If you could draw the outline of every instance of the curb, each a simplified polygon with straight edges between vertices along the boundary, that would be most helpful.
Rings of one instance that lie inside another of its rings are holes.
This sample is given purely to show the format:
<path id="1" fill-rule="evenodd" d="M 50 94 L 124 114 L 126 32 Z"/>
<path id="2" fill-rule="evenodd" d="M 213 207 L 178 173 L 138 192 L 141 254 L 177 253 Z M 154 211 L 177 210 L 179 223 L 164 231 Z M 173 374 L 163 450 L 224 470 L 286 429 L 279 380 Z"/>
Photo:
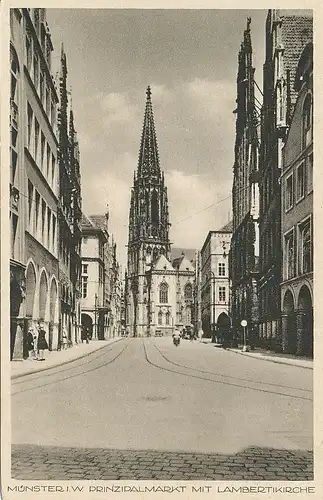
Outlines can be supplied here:
<path id="1" fill-rule="evenodd" d="M 49 367 L 39 368 L 39 369 L 11 376 L 11 380 L 14 380 L 22 377 L 49 370 L 58 366 L 62 366 L 73 362 L 79 359 L 85 358 L 86 357 L 103 349 L 109 345 L 120 341 L 124 339 L 123 338 L 119 338 L 110 343 L 100 347 L 99 348 L 88 353 L 82 355 L 78 357 L 59 363 L 54 364 Z"/>
<path id="2" fill-rule="evenodd" d="M 289 363 L 288 363 L 284 361 L 280 361 L 276 359 L 261 358 L 257 357 L 256 358 L 251 354 L 243 352 L 235 351 L 237 350 L 226 349 L 230 352 L 231 352 L 245 356 L 246 356 L 250 357 L 254 359 L 258 359 L 262 361 L 272 362 L 273 363 L 282 364 L 286 366 L 292 366 L 310 370 L 313 370 L 313 366 L 304 366 L 299 364 Z"/>

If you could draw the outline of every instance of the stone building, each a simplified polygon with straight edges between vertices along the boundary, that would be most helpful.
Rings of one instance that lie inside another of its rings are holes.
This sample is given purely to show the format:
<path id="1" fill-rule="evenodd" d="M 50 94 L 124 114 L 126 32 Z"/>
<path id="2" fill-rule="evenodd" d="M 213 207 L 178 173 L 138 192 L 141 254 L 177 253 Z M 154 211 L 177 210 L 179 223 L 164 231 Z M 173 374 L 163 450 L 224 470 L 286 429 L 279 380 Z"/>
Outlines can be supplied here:
<path id="1" fill-rule="evenodd" d="M 81 311 L 81 232 L 81 183 L 79 147 L 74 124 L 74 115 L 68 95 L 67 84 L 67 64 L 66 55 L 62 45 L 61 54 L 61 68 L 59 82 L 59 89 L 60 97 L 58 119 L 58 138 L 59 142 L 58 151 L 59 177 L 59 267 L 60 291 L 60 336 L 65 329 L 70 344 L 80 341 Z"/>
<path id="2" fill-rule="evenodd" d="M 93 334 L 92 338 L 106 339 L 121 335 L 121 300 L 122 290 L 121 269 L 117 259 L 117 246 L 113 238 L 108 229 L 109 211 L 102 215 L 91 215 L 87 217 L 83 216 L 82 227 L 82 325 L 89 329 Z"/>
<path id="3" fill-rule="evenodd" d="M 156 135 L 152 107 L 150 86 L 147 90 L 147 97 L 137 171 L 134 175 L 134 182 L 131 195 L 129 218 L 128 256 L 126 291 L 127 327 L 134 336 L 144 336 L 149 333 L 150 315 L 151 265 L 162 255 L 167 259 L 170 253 L 169 224 L 167 189 L 164 180 L 164 175 L 160 169 Z"/>
<path id="4" fill-rule="evenodd" d="M 298 93 L 291 85 L 295 78 L 298 61 L 302 51 L 307 44 L 312 41 L 313 21 L 311 17 L 304 16 L 301 11 L 291 13 L 287 10 L 279 10 L 271 9 L 268 13 L 266 24 L 266 52 L 263 75 L 263 99 L 259 169 L 260 219 L 260 267 L 259 290 L 259 334 L 263 344 L 279 351 L 282 345 L 281 330 L 281 297 L 280 284 L 282 277 L 281 197 L 280 178 L 282 170 L 282 150 L 293 112 Z"/>
<path id="5" fill-rule="evenodd" d="M 10 52 L 11 74 L 10 117 L 11 138 L 10 193 L 11 246 L 10 272 L 11 276 L 10 304 L 11 326 L 11 358 L 20 359 L 27 355 L 25 339 L 29 328 L 33 328 L 35 333 L 38 325 L 43 323 L 50 349 L 57 349 L 58 341 L 59 311 L 58 284 L 59 279 L 58 256 L 58 217 L 57 210 L 59 195 L 59 173 L 57 163 L 56 112 L 58 97 L 51 72 L 51 60 L 53 48 L 50 33 L 47 25 L 45 9 L 36 8 L 10 9 Z"/>
<path id="6" fill-rule="evenodd" d="M 89 217 L 83 215 L 81 224 L 82 232 L 82 245 L 81 249 L 82 261 L 82 288 L 81 311 L 81 320 L 82 326 L 87 332 L 90 338 L 101 340 L 105 338 L 106 328 L 104 327 L 108 324 L 109 310 L 109 306 L 104 302 L 105 294 L 104 295 L 105 287 L 105 263 L 104 258 L 105 246 L 108 241 L 108 235 L 101 223 L 97 218 L 93 220 Z"/>
<path id="7" fill-rule="evenodd" d="M 281 288 L 282 332 L 282 348 L 284 352 L 313 356 L 313 44 L 309 43 L 302 52 L 297 68 L 294 82 L 290 82 L 297 97 L 282 154 L 281 194 L 283 270 Z"/>
<path id="8" fill-rule="evenodd" d="M 158 152 L 151 98 L 151 90 L 148 86 L 143 129 L 140 148 L 138 167 L 135 175 L 131 196 L 129 219 L 128 266 L 126 275 L 125 294 L 126 322 L 128 334 L 135 336 L 148 336 L 157 334 L 170 335 L 176 327 L 181 329 L 194 321 L 193 314 L 195 269 L 190 261 L 182 255 L 171 262 L 170 257 L 169 220 L 167 190 L 165 185 L 164 176 L 160 169 Z"/>
<path id="9" fill-rule="evenodd" d="M 213 342 L 222 343 L 225 339 L 229 339 L 231 322 L 230 315 L 230 291 L 229 268 L 229 256 L 232 233 L 232 223 L 230 222 L 218 231 L 210 231 L 207 236 L 200 253 L 200 278 L 201 316 L 203 333 L 205 337 L 211 337 Z"/>
<path id="10" fill-rule="evenodd" d="M 249 17 L 238 57 L 236 125 L 235 158 L 233 172 L 232 202 L 233 206 L 233 223 L 230 256 L 230 277 L 232 285 L 232 305 L 231 303 L 233 333 L 236 338 L 241 332 L 241 320 L 247 320 L 247 337 L 257 337 L 258 323 L 258 290 L 257 286 L 259 266 L 259 202 L 258 179 L 258 161 L 259 155 L 258 120 L 255 102 L 255 92 L 254 69 L 252 65 L 252 49 L 250 25 L 251 21 Z"/>

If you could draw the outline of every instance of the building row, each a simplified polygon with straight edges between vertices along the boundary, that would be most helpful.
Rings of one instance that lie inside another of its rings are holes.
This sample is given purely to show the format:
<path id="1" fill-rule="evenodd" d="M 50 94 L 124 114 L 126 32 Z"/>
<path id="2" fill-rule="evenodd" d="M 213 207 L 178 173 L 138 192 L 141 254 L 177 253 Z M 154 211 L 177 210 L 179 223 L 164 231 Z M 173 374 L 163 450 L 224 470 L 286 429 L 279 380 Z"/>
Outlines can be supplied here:
<path id="1" fill-rule="evenodd" d="M 247 320 L 247 335 L 260 344 L 274 350 L 297 354 L 312 355 L 313 345 L 313 19 L 301 12 L 297 14 L 282 10 L 269 10 L 266 22 L 265 39 L 265 58 L 263 74 L 262 104 L 255 96 L 256 83 L 252 61 L 250 18 L 248 21 L 238 59 L 235 159 L 233 171 L 233 229 L 230 254 L 231 312 L 233 335 L 241 336 L 241 320 Z"/>
<path id="2" fill-rule="evenodd" d="M 68 71 L 65 50 L 61 49 L 59 74 L 54 79 L 52 64 L 53 47 L 46 17 L 46 10 L 42 8 L 10 9 L 10 223 L 11 227 L 10 262 L 10 343 L 11 359 L 22 359 L 28 355 L 27 334 L 30 330 L 36 335 L 40 326 L 45 331 L 49 350 L 60 349 L 63 332 L 67 335 L 69 346 L 81 340 L 82 321 L 82 257 L 83 245 L 81 177 L 79 148 L 67 78 Z M 112 280 L 111 273 L 118 273 L 115 252 L 109 245 L 109 274 L 107 279 Z M 114 293 L 114 288 L 106 291 L 100 307 L 107 304 L 106 299 Z M 119 306 L 114 314 L 116 318 L 121 310 Z M 108 286 L 104 276 L 103 282 Z"/>

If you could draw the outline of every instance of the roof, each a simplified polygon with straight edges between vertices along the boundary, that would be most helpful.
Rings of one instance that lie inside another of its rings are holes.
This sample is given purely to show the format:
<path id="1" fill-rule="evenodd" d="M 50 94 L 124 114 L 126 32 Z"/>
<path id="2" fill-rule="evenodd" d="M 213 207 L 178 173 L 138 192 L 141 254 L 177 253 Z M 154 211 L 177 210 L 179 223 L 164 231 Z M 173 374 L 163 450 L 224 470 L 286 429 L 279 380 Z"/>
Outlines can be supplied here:
<path id="1" fill-rule="evenodd" d="M 171 259 L 173 263 L 174 261 L 175 260 L 181 258 L 183 253 L 191 262 L 191 260 L 195 261 L 196 259 L 196 249 L 189 249 L 183 248 L 175 247 L 171 249 Z"/>
<path id="2" fill-rule="evenodd" d="M 161 270 L 170 271 L 174 271 L 174 269 L 172 265 L 165 256 L 164 254 L 161 254 L 157 260 L 154 265 L 154 270 Z"/>
<path id="3" fill-rule="evenodd" d="M 94 227 L 91 221 L 90 221 L 88 217 L 86 217 L 82 212 L 81 225 L 82 229 L 90 229 Z"/>
<path id="4" fill-rule="evenodd" d="M 313 18 L 308 16 L 300 15 L 288 15 L 288 11 L 280 11 L 280 18 L 282 21 L 281 38 L 284 49 L 284 53 L 283 58 L 285 71 L 290 70 L 290 81 L 293 83 L 295 79 L 296 70 L 298 65 L 299 59 L 304 48 L 308 43 L 313 41 Z M 298 94 L 291 84 L 291 100 L 292 104 L 295 104 Z M 302 13 L 301 9 L 299 12 Z"/>
<path id="5" fill-rule="evenodd" d="M 217 231 L 215 232 L 232 232 L 233 230 L 233 221 L 231 221 L 228 223 L 227 224 Z"/>
<path id="6" fill-rule="evenodd" d="M 88 218 L 92 224 L 94 226 L 102 230 L 107 230 L 107 219 L 105 215 L 100 214 L 98 215 L 90 215 Z"/>
<path id="7" fill-rule="evenodd" d="M 186 257 L 184 253 L 183 254 L 182 252 L 181 257 L 175 258 L 172 263 L 174 268 L 179 270 L 180 271 L 194 271 L 194 266 L 190 260 Z"/>

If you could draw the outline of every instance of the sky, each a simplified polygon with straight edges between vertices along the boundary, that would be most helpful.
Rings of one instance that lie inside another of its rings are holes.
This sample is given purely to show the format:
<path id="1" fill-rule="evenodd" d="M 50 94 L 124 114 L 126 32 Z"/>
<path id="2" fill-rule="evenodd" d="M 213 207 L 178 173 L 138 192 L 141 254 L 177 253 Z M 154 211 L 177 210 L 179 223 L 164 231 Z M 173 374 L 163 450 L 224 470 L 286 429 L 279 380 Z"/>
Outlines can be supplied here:
<path id="1" fill-rule="evenodd" d="M 122 266 L 126 261 L 130 191 L 137 164 L 144 114 L 147 85 L 151 86 L 153 107 L 161 167 L 164 171 L 168 191 L 171 228 L 170 238 L 174 247 L 201 249 L 209 230 L 219 230 L 231 217 L 231 196 L 235 133 L 236 83 L 238 54 L 248 15 L 252 18 L 253 65 L 256 69 L 255 78 L 261 89 L 264 54 L 266 10 L 160 10 L 122 9 L 47 9 L 47 18 L 54 46 L 53 63 L 54 69 L 59 63 L 61 42 L 67 55 L 68 76 L 81 155 L 82 194 L 83 211 L 87 215 L 104 213 L 108 203 L 110 214 L 110 229 L 116 240 Z"/>

